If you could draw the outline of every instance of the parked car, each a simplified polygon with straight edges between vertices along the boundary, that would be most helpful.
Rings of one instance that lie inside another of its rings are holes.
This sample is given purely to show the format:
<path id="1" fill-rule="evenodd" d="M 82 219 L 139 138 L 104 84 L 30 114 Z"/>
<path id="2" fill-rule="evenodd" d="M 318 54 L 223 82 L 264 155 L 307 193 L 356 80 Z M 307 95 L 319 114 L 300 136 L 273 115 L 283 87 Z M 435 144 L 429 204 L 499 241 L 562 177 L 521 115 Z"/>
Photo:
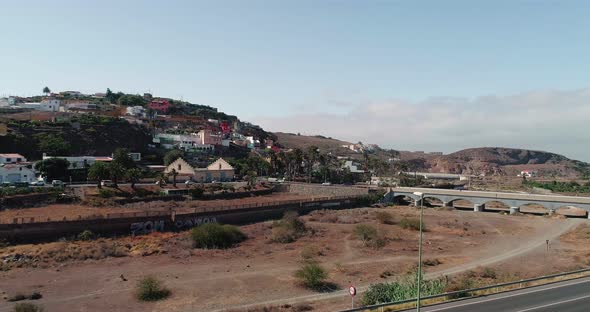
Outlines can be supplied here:
<path id="1" fill-rule="evenodd" d="M 63 181 L 59 180 L 53 180 L 52 182 L 52 186 L 55 187 L 62 187 L 66 184 Z"/>
<path id="2" fill-rule="evenodd" d="M 112 187 L 116 185 L 112 182 L 114 181 L 108 180 L 102 180 L 101 182 L 101 186 L 110 187 Z"/>
<path id="3" fill-rule="evenodd" d="M 45 184 L 45 182 L 43 181 L 34 181 L 30 183 L 30 186 L 44 186 Z"/>
<path id="4" fill-rule="evenodd" d="M 193 185 L 197 183 L 191 180 L 188 180 L 184 182 L 186 183 L 184 184 L 189 185 Z"/>
<path id="5" fill-rule="evenodd" d="M 325 182 L 321 184 L 324 186 L 329 186 L 332 184 L 329 182 Z"/>

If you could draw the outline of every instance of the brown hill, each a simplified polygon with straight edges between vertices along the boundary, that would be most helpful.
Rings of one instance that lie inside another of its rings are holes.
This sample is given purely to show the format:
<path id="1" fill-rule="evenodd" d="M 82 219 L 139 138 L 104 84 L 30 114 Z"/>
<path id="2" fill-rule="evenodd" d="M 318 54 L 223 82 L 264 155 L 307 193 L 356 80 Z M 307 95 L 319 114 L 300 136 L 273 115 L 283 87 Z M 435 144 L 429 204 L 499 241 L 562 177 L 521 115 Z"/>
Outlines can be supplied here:
<path id="1" fill-rule="evenodd" d="M 497 175 L 515 175 L 519 173 L 523 170 L 530 170 L 537 171 L 539 175 L 546 176 L 578 176 L 585 163 L 580 162 L 555 153 L 512 148 L 490 147 L 483 147 L 481 148 L 472 148 L 463 150 L 446 155 L 438 156 L 425 154 L 421 157 L 415 153 L 408 154 L 404 154 L 406 159 L 416 158 L 420 158 L 424 159 L 424 165 L 423 169 L 433 172 Z"/>

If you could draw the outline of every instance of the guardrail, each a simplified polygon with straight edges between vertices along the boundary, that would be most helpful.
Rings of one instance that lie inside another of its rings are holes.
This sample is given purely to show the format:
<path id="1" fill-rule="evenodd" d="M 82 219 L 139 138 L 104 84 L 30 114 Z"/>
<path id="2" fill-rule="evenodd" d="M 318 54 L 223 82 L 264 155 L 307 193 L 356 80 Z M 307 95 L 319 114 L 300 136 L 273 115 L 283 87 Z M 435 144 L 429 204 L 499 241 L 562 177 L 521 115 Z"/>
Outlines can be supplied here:
<path id="1" fill-rule="evenodd" d="M 590 272 L 590 268 L 573 271 L 549 275 L 533 278 L 497 284 L 476 288 L 469 289 L 450 292 L 440 294 L 421 297 L 421 302 L 424 300 L 435 299 L 450 296 L 462 295 L 467 293 L 480 291 L 516 285 L 520 286 L 516 289 L 521 289 L 540 285 L 537 285 L 522 287 L 522 284 L 548 279 L 559 277 L 563 277 L 583 273 Z M 339 312 L 349 312 L 370 311 L 376 309 L 395 306 L 410 303 L 416 303 L 417 297 L 405 300 L 379 304 L 346 310 L 342 310 Z M 467 296 L 459 299 L 465 299 L 469 297 L 477 297 L 477 295 L 472 296 Z M 499 293 L 503 291 L 498 291 Z"/>

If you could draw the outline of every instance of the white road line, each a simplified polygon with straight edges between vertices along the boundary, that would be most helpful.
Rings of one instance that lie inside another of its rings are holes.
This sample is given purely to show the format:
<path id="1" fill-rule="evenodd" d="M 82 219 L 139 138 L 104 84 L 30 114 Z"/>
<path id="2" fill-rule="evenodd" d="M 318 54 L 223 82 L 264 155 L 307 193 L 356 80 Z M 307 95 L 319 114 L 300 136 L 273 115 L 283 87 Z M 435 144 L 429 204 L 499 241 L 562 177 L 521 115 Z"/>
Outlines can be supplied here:
<path id="1" fill-rule="evenodd" d="M 430 312 L 441 311 L 455 308 L 465 306 L 471 305 L 498 300 L 513 297 L 544 291 L 573 285 L 581 284 L 590 282 L 590 280 L 585 280 L 574 283 L 563 285 L 559 285 L 551 287 L 539 289 L 534 290 L 522 293 L 505 295 L 494 298 L 490 298 L 482 300 L 477 300 L 477 301 L 460 304 L 447 307 L 444 307 L 436 309 L 429 309 L 426 311 Z"/>
<path id="2" fill-rule="evenodd" d="M 590 295 L 586 295 L 586 296 L 579 297 L 571 299 L 558 302 L 556 302 L 540 306 L 530 308 L 522 310 L 516 311 L 519 312 L 523 312 L 530 311 L 543 308 L 561 304 L 565 303 L 579 300 L 583 299 L 588 298 L 590 297 Z"/>

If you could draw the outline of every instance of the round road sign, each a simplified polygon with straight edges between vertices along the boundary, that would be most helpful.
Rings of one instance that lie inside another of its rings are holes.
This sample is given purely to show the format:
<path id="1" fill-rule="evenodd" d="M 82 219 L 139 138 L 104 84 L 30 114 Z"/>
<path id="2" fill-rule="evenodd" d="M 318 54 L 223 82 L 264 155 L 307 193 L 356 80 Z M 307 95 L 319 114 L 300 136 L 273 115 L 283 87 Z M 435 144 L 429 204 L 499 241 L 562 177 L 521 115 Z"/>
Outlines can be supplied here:
<path id="1" fill-rule="evenodd" d="M 355 287 L 354 286 L 350 286 L 349 288 L 349 292 L 351 296 L 355 296 L 357 292 Z"/>

